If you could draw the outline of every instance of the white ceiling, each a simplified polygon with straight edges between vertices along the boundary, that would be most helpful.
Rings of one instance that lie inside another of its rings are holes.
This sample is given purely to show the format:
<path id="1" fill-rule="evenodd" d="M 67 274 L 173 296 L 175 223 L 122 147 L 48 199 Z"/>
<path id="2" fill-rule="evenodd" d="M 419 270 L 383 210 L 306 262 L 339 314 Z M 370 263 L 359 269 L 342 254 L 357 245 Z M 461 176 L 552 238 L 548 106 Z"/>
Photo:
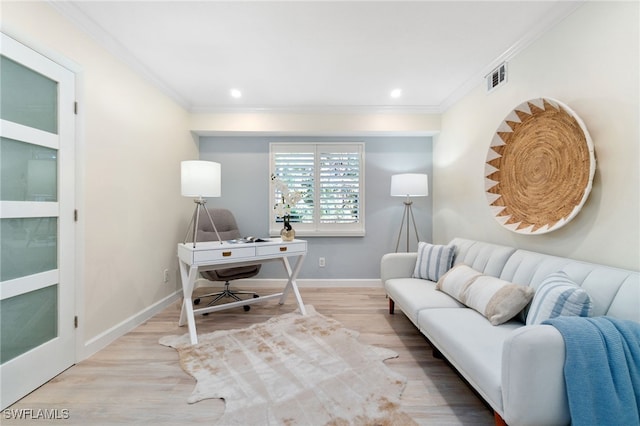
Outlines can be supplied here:
<path id="1" fill-rule="evenodd" d="M 52 2 L 54 6 L 116 55 L 123 59 L 191 111 L 262 110 L 401 110 L 441 112 L 472 88 L 483 82 L 483 77 L 502 61 L 507 60 L 574 10 L 580 2 L 555 1 L 408 1 L 254 1 L 90 1 Z M 232 88 L 242 90 L 242 98 L 236 99 L 229 95 Z M 402 89 L 402 97 L 390 98 L 390 90 Z"/>

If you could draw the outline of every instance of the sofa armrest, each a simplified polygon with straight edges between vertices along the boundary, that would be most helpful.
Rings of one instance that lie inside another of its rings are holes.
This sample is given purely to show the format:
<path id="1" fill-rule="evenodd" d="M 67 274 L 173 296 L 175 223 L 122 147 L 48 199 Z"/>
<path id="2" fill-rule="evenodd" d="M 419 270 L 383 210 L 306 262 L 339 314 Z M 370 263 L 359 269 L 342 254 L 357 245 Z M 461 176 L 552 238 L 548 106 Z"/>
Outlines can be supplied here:
<path id="1" fill-rule="evenodd" d="M 414 271 L 417 258 L 417 252 L 411 253 L 389 253 L 382 256 L 380 267 L 381 279 L 384 284 L 388 279 L 397 278 L 408 278 L 412 277 Z"/>
<path id="2" fill-rule="evenodd" d="M 503 418 L 509 426 L 528 425 L 550 425 L 569 424 L 570 418 L 563 371 L 565 358 L 565 345 L 561 334 L 551 325 L 534 325 L 517 328 L 504 342 L 502 357 L 502 374 Z"/>

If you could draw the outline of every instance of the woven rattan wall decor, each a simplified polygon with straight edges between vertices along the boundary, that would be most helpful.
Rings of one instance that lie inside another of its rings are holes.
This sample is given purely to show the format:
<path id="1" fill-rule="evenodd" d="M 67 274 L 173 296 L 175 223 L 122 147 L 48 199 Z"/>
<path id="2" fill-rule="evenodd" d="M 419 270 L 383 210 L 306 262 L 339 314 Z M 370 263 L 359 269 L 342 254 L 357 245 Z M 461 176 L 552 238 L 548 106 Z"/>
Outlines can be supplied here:
<path id="1" fill-rule="evenodd" d="M 560 228 L 574 218 L 583 206 L 591 190 L 595 167 L 595 160 L 593 143 L 583 121 L 566 105 L 554 99 L 539 98 L 524 102 L 511 111 L 500 125 L 491 142 L 485 165 L 485 191 L 494 218 L 507 229 L 522 234 L 543 234 Z"/>

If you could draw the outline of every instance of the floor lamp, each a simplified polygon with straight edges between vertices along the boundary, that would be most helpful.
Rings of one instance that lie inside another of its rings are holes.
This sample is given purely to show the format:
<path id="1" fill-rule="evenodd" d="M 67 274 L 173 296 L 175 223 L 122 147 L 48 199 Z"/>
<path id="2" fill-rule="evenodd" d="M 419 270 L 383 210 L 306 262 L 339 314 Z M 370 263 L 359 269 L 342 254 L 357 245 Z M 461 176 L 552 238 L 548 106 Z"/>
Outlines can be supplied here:
<path id="1" fill-rule="evenodd" d="M 412 210 L 412 204 L 411 197 L 422 197 L 428 195 L 428 178 L 426 174 L 398 174 L 393 176 L 392 174 L 390 196 L 401 196 L 406 197 L 404 204 L 404 210 L 395 250 L 397 253 L 406 217 L 406 249 L 409 253 L 410 225 L 410 219 L 412 223 L 417 241 L 419 242 L 419 237 L 417 228 Z"/>
<path id="2" fill-rule="evenodd" d="M 181 195 L 188 197 L 195 197 L 194 202 L 196 206 L 185 236 L 184 241 L 185 245 L 193 224 L 193 247 L 196 247 L 198 225 L 200 218 L 200 211 L 204 210 L 209 219 L 221 245 L 222 241 L 210 213 L 206 208 L 206 201 L 203 197 L 221 197 L 221 166 L 219 163 L 207 161 L 181 161 Z"/>

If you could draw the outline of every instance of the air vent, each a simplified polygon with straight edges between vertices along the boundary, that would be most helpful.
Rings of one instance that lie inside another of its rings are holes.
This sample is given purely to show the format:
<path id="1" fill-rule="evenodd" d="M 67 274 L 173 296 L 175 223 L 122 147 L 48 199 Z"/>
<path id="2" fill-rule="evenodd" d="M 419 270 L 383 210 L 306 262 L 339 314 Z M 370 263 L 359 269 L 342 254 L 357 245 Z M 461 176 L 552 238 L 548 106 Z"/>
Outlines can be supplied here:
<path id="1" fill-rule="evenodd" d="M 487 86 L 487 92 L 490 92 L 502 85 L 506 84 L 507 80 L 507 68 L 506 63 L 502 63 L 490 73 L 486 76 Z"/>

